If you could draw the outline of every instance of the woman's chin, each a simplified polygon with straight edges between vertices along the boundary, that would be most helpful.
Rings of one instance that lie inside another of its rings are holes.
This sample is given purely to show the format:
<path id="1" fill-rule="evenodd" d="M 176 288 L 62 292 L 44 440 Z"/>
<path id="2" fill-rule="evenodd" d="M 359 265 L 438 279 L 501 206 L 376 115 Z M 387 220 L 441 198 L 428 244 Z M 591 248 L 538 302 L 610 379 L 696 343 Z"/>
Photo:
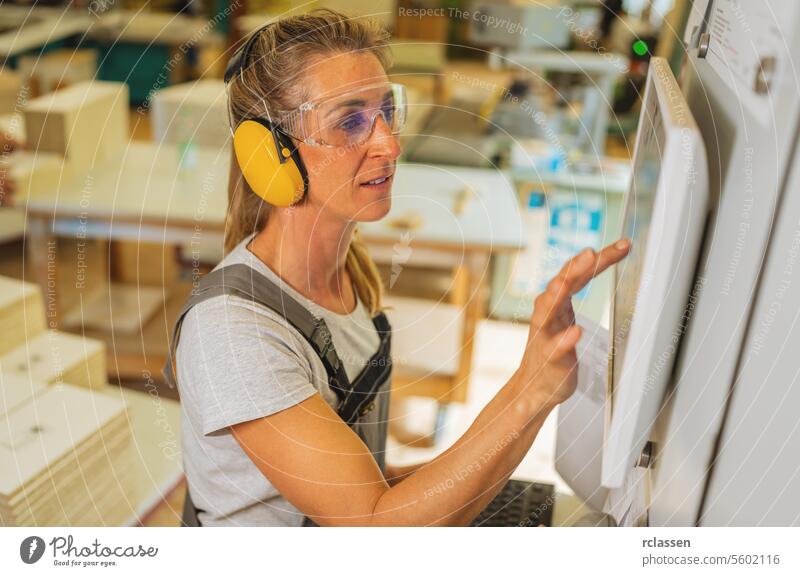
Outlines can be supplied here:
<path id="1" fill-rule="evenodd" d="M 391 208 L 391 190 L 389 189 L 376 195 L 374 191 L 368 190 L 370 198 L 368 202 L 362 202 L 367 199 L 363 196 L 355 219 L 359 221 L 370 222 L 380 220 L 388 214 Z"/>

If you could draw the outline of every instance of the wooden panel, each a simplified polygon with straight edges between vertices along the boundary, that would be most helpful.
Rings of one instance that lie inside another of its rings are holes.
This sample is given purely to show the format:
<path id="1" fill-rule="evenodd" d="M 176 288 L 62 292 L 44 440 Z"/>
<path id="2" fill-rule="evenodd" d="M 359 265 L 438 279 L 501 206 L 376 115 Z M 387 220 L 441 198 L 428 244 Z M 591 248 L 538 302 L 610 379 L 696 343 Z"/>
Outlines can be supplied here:
<path id="1" fill-rule="evenodd" d="M 28 339 L 32 339 L 44 332 L 46 327 L 45 316 L 45 310 L 41 291 L 38 285 L 0 276 L 0 357 L 23 343 Z"/>
<path id="2" fill-rule="evenodd" d="M 161 288 L 120 284 L 112 284 L 106 287 L 98 289 L 82 302 L 81 307 L 75 307 L 63 317 L 63 327 L 71 329 L 93 329 L 105 331 L 132 334 L 140 333 L 142 326 L 149 321 L 163 304 L 165 291 Z"/>
<path id="3" fill-rule="evenodd" d="M 179 84 L 160 90 L 153 95 L 151 106 L 151 119 L 155 141 L 179 145 L 189 141 L 197 145 L 219 149 L 230 145 L 230 132 L 225 85 L 222 80 L 207 79 Z"/>
<path id="4" fill-rule="evenodd" d="M 7 374 L 0 372 L 0 407 L 0 419 L 6 418 L 10 412 L 24 405 L 47 387 L 47 383 Z"/>
<path id="5" fill-rule="evenodd" d="M 16 187 L 13 197 L 16 206 L 25 207 L 27 199 L 46 198 L 54 196 L 59 186 L 64 168 L 63 157 L 57 154 L 43 153 L 38 153 L 27 151 L 17 151 L 7 156 L 0 157 L 0 166 L 9 166 L 12 179 L 14 180 Z"/>
<path id="6" fill-rule="evenodd" d="M 0 114 L 12 114 L 18 111 L 20 107 L 19 93 L 21 86 L 21 76 L 15 72 L 3 71 L 0 74 Z"/>
<path id="7" fill-rule="evenodd" d="M 451 376 L 458 371 L 461 355 L 460 347 L 463 321 L 462 309 L 446 302 L 438 302 L 411 298 L 391 297 L 385 297 L 386 313 L 392 327 L 392 352 L 394 367 Z"/>
<path id="8" fill-rule="evenodd" d="M 179 483 L 181 478 L 180 407 L 178 402 L 160 398 L 150 389 L 145 393 L 113 387 L 100 394 L 65 385 L 48 388 L 0 424 L 0 461 L 15 463 L 0 470 L 0 526 L 115 526 L 135 524 L 144 519 L 154 506 Z"/>
<path id="9" fill-rule="evenodd" d="M 71 236 L 57 238 L 57 248 L 54 264 L 51 271 L 54 275 L 57 288 L 59 315 L 63 315 L 76 309 L 79 315 L 81 306 L 87 306 L 98 291 L 106 288 L 109 283 L 108 242 L 98 239 Z"/>
<path id="10" fill-rule="evenodd" d="M 4 525 L 31 525 L 102 524 L 105 519 L 118 516 L 121 523 L 120 499 L 115 493 L 114 487 L 124 487 L 132 482 L 130 440 L 130 431 L 125 418 L 125 401 L 66 385 L 51 388 L 11 414 L 0 427 L 0 460 L 15 463 L 0 469 L 0 516 Z"/>
<path id="11" fill-rule="evenodd" d="M 78 49 L 67 48 L 50 51 L 46 53 L 21 56 L 18 61 L 17 71 L 30 86 L 30 97 L 34 98 L 80 82 L 93 80 L 96 76 L 98 55 L 97 49 Z"/>
<path id="12" fill-rule="evenodd" d="M 116 242 L 112 247 L 113 278 L 118 282 L 163 288 L 168 291 L 174 285 L 178 278 L 178 267 L 176 259 L 176 246 L 143 242 Z"/>
<path id="13" fill-rule="evenodd" d="M 79 83 L 54 93 L 31 100 L 25 108 L 26 146 L 30 151 L 49 152 L 63 155 L 71 169 L 82 171 L 115 157 L 123 147 L 129 136 L 128 87 L 122 83 L 92 81 Z"/>
<path id="14" fill-rule="evenodd" d="M 47 331 L 21 345 L 0 357 L 0 370 L 10 375 L 49 383 L 66 382 L 87 388 L 101 389 L 107 385 L 105 354 L 105 347 L 102 342 L 56 331 Z"/>
<path id="15" fill-rule="evenodd" d="M 0 448 L 3 452 L 3 462 L 16 462 L 14 467 L 4 467 L 0 472 L 0 494 L 5 496 L 14 494 L 26 483 L 34 479 L 50 465 L 55 463 L 85 441 L 91 440 L 93 435 L 122 415 L 125 406 L 124 402 L 108 396 L 97 394 L 69 385 L 54 386 L 20 410 L 13 412 L 0 428 Z M 35 448 L 28 450 L 29 445 Z"/>
<path id="16" fill-rule="evenodd" d="M 192 289 L 192 283 L 179 283 L 174 288 L 173 292 L 150 321 L 143 326 L 140 333 L 133 334 L 116 331 L 110 333 L 97 330 L 86 330 L 85 335 L 105 341 L 107 345 L 107 363 L 110 378 L 141 380 L 144 373 L 148 373 L 162 387 L 161 371 L 166 361 L 166 355 L 168 348 L 168 339 L 172 337 L 171 330 Z M 178 392 L 166 389 L 167 396 L 176 396 Z"/>

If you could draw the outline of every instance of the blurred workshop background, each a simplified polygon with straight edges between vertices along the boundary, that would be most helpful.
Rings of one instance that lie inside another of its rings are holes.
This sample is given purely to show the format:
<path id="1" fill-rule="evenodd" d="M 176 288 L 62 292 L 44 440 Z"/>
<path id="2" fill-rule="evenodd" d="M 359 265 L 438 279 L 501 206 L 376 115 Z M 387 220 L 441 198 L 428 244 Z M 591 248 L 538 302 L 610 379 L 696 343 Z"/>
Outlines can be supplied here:
<path id="1" fill-rule="evenodd" d="M 178 394 L 161 378 L 171 326 L 195 282 L 221 260 L 231 143 L 222 73 L 233 46 L 272 18 L 326 6 L 353 16 L 378 18 L 392 33 L 392 79 L 408 86 L 410 108 L 391 214 L 384 220 L 361 226 L 361 233 L 384 276 L 393 327 L 395 368 L 389 461 L 399 465 L 426 460 L 451 444 L 519 364 L 534 296 L 567 259 L 586 246 L 597 248 L 618 236 L 642 89 L 651 56 L 665 56 L 677 70 L 689 3 L 685 0 L 556 0 L 535 2 L 491 0 L 243 0 L 233 3 L 216 0 L 77 0 L 70 2 L 3 2 L 0 6 L 0 131 L 3 135 L 2 186 L 13 190 L 13 206 L 0 209 L 0 407 L 2 456 L 18 463 L 0 470 L 0 525 L 179 525 L 183 495 Z M 570 491 L 554 470 L 555 412 L 514 477 L 553 484 L 560 498 L 569 499 Z M 574 301 L 578 312 L 607 327 L 611 279 L 606 274 L 592 282 Z"/>

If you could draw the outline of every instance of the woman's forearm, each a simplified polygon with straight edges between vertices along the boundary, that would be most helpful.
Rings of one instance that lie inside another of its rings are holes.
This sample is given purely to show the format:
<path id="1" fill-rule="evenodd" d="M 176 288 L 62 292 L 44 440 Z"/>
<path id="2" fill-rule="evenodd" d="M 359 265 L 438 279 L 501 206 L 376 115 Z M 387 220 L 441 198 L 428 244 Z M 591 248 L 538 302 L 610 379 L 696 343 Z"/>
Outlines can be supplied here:
<path id="1" fill-rule="evenodd" d="M 539 400 L 521 391 L 526 384 L 516 373 L 482 411 L 464 435 L 449 449 L 405 478 L 401 482 L 385 491 L 376 503 L 372 516 L 372 523 L 383 525 L 465 525 L 481 512 L 497 493 L 528 451 L 552 407 L 545 399 Z"/>

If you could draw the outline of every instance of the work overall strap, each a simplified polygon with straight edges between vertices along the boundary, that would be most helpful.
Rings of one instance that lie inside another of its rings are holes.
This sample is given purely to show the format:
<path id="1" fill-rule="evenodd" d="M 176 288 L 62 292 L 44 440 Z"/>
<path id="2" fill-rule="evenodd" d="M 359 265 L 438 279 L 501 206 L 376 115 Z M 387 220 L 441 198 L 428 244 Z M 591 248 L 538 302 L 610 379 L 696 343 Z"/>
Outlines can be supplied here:
<path id="1" fill-rule="evenodd" d="M 329 386 L 340 399 L 337 412 L 350 427 L 373 408 L 376 395 L 391 373 L 391 328 L 385 315 L 381 311 L 372 319 L 380 338 L 379 349 L 352 384 L 347 377 L 344 366 L 336 352 L 329 329 L 323 319 L 316 317 L 306 308 L 272 281 L 246 264 L 234 264 L 215 270 L 201 279 L 184 306 L 175 324 L 163 373 L 169 387 L 177 388 L 175 356 L 183 320 L 191 308 L 204 301 L 225 294 L 234 295 L 266 307 L 280 315 L 308 341 L 322 362 L 327 374 Z M 183 526 L 199 526 L 197 510 L 191 500 L 187 484 Z"/>
<path id="2" fill-rule="evenodd" d="M 391 373 L 392 365 L 390 353 L 391 347 L 391 327 L 384 313 L 380 312 L 373 319 L 373 323 L 380 338 L 380 344 L 378 349 L 350 386 L 344 397 L 340 402 L 338 413 L 347 424 L 352 427 L 360 417 L 365 415 L 374 408 L 376 395 L 381 387 L 388 379 Z"/>

